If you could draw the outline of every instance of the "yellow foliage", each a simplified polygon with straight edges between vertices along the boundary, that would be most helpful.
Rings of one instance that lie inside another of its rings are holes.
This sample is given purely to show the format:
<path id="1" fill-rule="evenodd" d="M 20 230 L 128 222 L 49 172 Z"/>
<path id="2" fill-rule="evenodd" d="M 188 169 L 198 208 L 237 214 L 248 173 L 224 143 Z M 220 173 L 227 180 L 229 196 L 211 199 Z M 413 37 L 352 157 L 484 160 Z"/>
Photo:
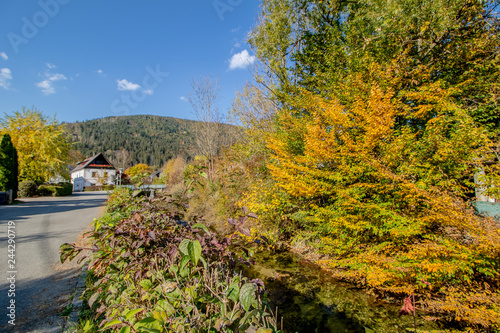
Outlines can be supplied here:
<path id="1" fill-rule="evenodd" d="M 186 167 L 186 161 L 181 157 L 176 157 L 178 158 L 168 160 L 165 165 L 162 172 L 161 177 L 165 182 L 170 185 L 174 185 L 180 183 L 184 178 L 184 174 Z"/>
<path id="2" fill-rule="evenodd" d="M 268 167 L 274 180 L 274 192 L 285 191 L 297 208 L 293 216 L 301 216 L 302 226 L 316 232 L 320 238 L 320 250 L 334 258 L 325 264 L 332 268 L 342 268 L 340 275 L 346 278 L 354 278 L 370 287 L 393 293 L 418 293 L 428 297 L 447 288 L 451 303 L 462 302 L 460 306 L 449 308 L 459 319 L 500 328 L 500 314 L 498 307 L 477 305 L 468 297 L 458 298 L 451 286 L 458 284 L 460 293 L 475 285 L 478 295 L 486 295 L 485 289 L 477 285 L 478 280 L 500 285 L 500 273 L 497 259 L 500 255 L 500 227 L 495 221 L 478 217 L 463 198 L 474 188 L 469 180 L 477 169 L 497 170 L 482 162 L 494 156 L 492 144 L 485 130 L 477 126 L 469 115 L 455 103 L 452 97 L 457 91 L 445 87 L 440 81 L 424 84 L 417 89 L 395 92 L 375 82 L 363 82 L 354 78 L 359 86 L 350 89 L 367 93 L 356 95 L 351 105 L 343 104 L 333 96 L 326 98 L 302 91 L 292 102 L 293 111 L 282 109 L 278 115 L 278 129 L 267 141 L 272 156 Z M 264 210 L 270 201 L 267 193 L 258 187 L 248 193 L 248 201 L 257 203 L 255 208 Z M 487 316 L 479 315 L 480 309 L 484 310 Z M 390 80 L 385 72 L 380 76 Z"/>
<path id="3" fill-rule="evenodd" d="M 6 115 L 4 119 L 0 119 L 0 134 L 5 133 L 9 134 L 13 144 L 18 152 L 19 172 L 19 180 L 31 180 L 37 182 L 43 182 L 48 181 L 53 177 L 59 176 L 68 177 L 67 165 L 69 161 L 70 142 L 63 128 L 55 118 L 51 120 L 36 109 L 27 109 L 23 108 L 21 112 L 17 111 L 12 115 Z"/>
<path id="4" fill-rule="evenodd" d="M 125 170 L 125 174 L 126 174 L 131 177 L 141 176 L 145 176 L 149 175 L 152 171 L 152 167 L 148 166 L 149 165 L 142 163 L 140 163 L 136 165 Z"/>

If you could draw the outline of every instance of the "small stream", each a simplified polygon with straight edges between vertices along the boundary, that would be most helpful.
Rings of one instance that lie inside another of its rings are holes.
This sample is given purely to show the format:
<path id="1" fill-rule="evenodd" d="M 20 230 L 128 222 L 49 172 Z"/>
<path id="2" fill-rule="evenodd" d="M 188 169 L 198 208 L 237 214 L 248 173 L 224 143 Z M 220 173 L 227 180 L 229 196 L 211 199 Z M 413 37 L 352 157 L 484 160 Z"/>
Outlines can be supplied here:
<path id="1" fill-rule="evenodd" d="M 255 255 L 254 259 L 257 263 L 248 270 L 248 276 L 260 278 L 265 284 L 271 299 L 272 308 L 278 307 L 278 318 L 283 317 L 283 328 L 286 333 L 292 332 L 317 333 L 365 333 L 374 332 L 379 333 L 414 332 L 413 316 L 399 316 L 402 300 L 399 305 L 381 301 L 350 284 L 340 282 L 334 279 L 316 265 L 303 260 L 297 255 L 288 252 L 276 254 L 268 252 L 262 252 Z M 439 329 L 437 324 L 419 318 L 417 310 L 417 331 Z"/>

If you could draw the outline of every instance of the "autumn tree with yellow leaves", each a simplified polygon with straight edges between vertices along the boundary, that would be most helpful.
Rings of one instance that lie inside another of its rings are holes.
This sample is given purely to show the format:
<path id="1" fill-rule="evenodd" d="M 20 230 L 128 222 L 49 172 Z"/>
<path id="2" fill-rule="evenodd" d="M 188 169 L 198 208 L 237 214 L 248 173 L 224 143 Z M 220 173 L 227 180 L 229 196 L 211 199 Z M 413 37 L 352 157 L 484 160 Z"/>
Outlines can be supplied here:
<path id="1" fill-rule="evenodd" d="M 500 26 L 496 12 L 499 1 L 449 0 L 427 1 L 423 0 L 375 1 L 265 0 L 259 24 L 250 35 L 250 42 L 263 67 L 257 79 L 278 102 L 271 129 L 266 134 L 267 169 L 274 182 L 266 184 L 268 195 L 259 195 L 259 179 L 240 201 L 261 214 L 274 209 L 283 220 L 294 221 L 296 241 L 306 237 L 327 257 L 322 264 L 334 270 L 339 277 L 355 281 L 382 293 L 401 295 L 415 294 L 429 313 L 438 314 L 442 320 L 458 322 L 472 329 L 500 329 L 500 231 L 498 222 L 477 215 L 474 210 L 474 174 L 481 173 L 484 185 L 500 184 L 499 151 L 500 115 L 498 106 Z M 488 195 L 499 198 L 498 187 L 488 186 Z"/>
<path id="2" fill-rule="evenodd" d="M 143 163 L 140 163 L 126 169 L 124 173 L 131 178 L 132 182 L 135 183 L 141 183 L 146 181 L 153 171 L 153 167 L 149 166 L 148 165 Z"/>
<path id="3" fill-rule="evenodd" d="M 17 150 L 18 154 L 19 170 L 19 181 L 30 180 L 38 183 L 42 183 L 49 180 L 54 177 L 59 176 L 68 177 L 69 152 L 71 145 L 64 129 L 61 125 L 55 118 L 51 119 L 35 108 L 28 109 L 23 107 L 21 111 L 16 111 L 12 114 L 7 114 L 2 118 L 0 118 L 0 133 L 9 134 L 13 144 Z"/>

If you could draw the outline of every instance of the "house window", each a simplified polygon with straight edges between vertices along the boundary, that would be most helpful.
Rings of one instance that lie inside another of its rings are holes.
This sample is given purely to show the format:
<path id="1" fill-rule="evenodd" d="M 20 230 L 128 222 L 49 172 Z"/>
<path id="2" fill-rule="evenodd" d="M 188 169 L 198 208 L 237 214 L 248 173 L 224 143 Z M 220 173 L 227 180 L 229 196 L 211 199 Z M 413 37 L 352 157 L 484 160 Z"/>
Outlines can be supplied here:
<path id="1" fill-rule="evenodd" d="M 98 176 L 97 171 L 92 171 L 92 178 L 97 178 Z"/>
<path id="2" fill-rule="evenodd" d="M 108 172 L 104 172 L 104 178 L 107 178 L 108 176 Z"/>

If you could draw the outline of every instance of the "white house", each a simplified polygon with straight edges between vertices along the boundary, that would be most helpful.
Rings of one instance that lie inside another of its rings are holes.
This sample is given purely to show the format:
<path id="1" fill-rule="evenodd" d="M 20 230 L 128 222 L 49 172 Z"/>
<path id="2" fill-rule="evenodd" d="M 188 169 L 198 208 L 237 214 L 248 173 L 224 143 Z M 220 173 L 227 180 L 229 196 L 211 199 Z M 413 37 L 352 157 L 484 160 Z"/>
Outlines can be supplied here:
<path id="1" fill-rule="evenodd" d="M 76 167 L 71 172 L 71 182 L 73 185 L 73 191 L 83 191 L 84 187 L 90 186 L 114 184 L 117 172 L 115 168 L 103 154 L 100 153 L 83 161 L 78 163 Z"/>

